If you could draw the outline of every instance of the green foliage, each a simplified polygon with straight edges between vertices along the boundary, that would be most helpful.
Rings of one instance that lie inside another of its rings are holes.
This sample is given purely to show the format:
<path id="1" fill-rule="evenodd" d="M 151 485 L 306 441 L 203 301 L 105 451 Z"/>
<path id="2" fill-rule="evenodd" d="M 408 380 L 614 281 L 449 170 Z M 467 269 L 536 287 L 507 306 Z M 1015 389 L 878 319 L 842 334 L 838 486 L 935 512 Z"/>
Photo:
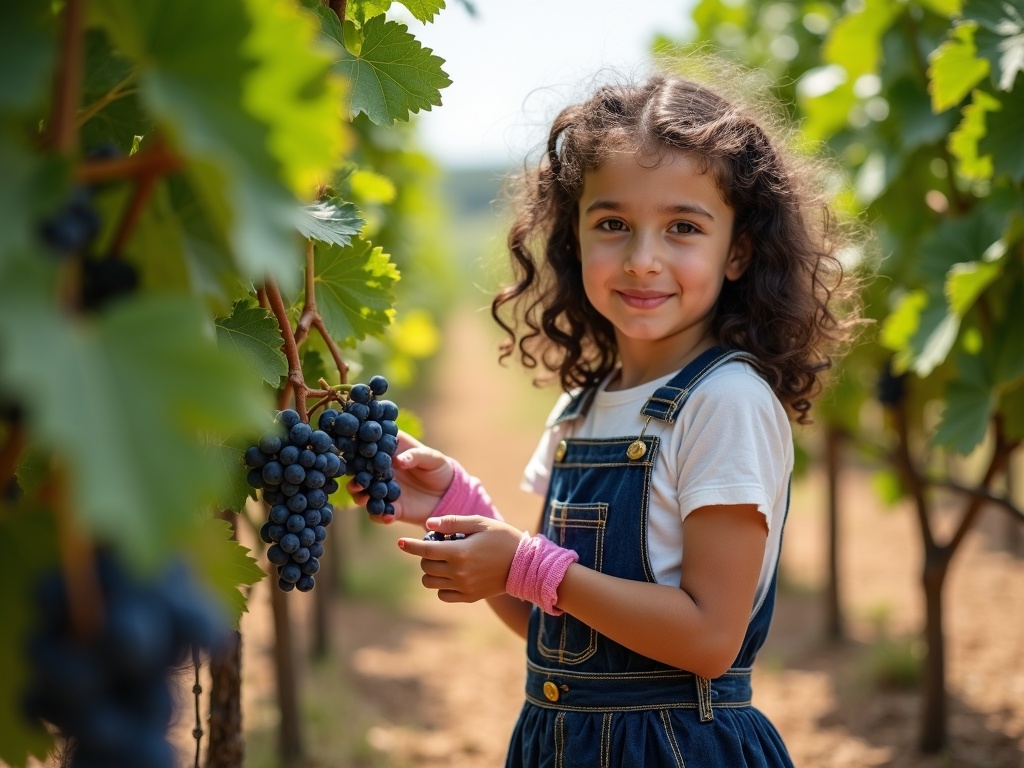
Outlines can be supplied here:
<path id="1" fill-rule="evenodd" d="M 331 336 L 348 344 L 379 333 L 390 323 L 393 313 L 391 306 L 393 299 L 391 288 L 399 278 L 398 272 L 381 249 L 366 241 L 359 240 L 344 248 L 331 244 L 317 243 L 315 251 L 315 289 L 316 301 Z"/>

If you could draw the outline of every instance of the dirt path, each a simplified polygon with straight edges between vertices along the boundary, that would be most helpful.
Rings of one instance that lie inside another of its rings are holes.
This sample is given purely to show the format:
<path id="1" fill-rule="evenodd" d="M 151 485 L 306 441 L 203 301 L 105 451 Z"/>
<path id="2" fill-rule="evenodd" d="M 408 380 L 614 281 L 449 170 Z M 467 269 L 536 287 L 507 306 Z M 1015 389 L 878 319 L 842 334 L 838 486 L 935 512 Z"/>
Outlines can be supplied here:
<path id="1" fill-rule="evenodd" d="M 973 533 L 952 567 L 947 592 L 951 748 L 946 756 L 921 757 L 915 750 L 920 700 L 912 690 L 880 690 L 872 681 L 883 668 L 898 676 L 919 648 L 912 640 L 922 621 L 917 581 L 919 554 L 913 518 L 907 509 L 883 510 L 872 495 L 867 474 L 850 470 L 843 487 L 842 576 L 850 640 L 838 648 L 824 643 L 821 592 L 824 571 L 823 487 L 816 477 L 796 485 L 783 555 L 783 587 L 773 630 L 755 673 L 755 701 L 778 726 L 800 768 L 1024 768 L 1024 561 L 992 546 L 983 531 Z M 340 670 L 314 668 L 304 684 L 321 724 L 318 739 L 346 738 L 348 748 L 327 754 L 320 747 L 307 765 L 341 768 L 356 766 L 483 768 L 503 765 L 505 746 L 520 705 L 523 676 L 522 644 L 481 605 L 446 605 L 416 586 L 414 572 L 402 570 L 411 585 L 396 609 L 367 598 L 346 601 L 338 608 L 335 634 Z M 427 441 L 452 454 L 483 481 L 506 518 L 523 528 L 535 528 L 539 502 L 516 487 L 554 396 L 554 390 L 532 391 L 518 369 L 498 367 L 486 317 L 464 312 L 453 316 L 423 416 Z M 256 730 L 273 725 L 272 682 L 265 661 L 270 636 L 257 629 L 247 632 L 247 727 Z M 382 542 L 379 559 L 388 579 L 407 566 L 392 543 L 410 529 L 378 529 L 359 539 L 361 549 Z M 347 714 L 324 704 L 332 689 L 349 684 Z M 984 528 L 1002 531 L 999 512 L 987 512 Z M 267 751 L 267 741 L 253 734 L 249 753 Z M 250 754 L 249 766 L 273 765 L 258 754 Z M 256 599 L 251 623 L 266 621 Z"/>

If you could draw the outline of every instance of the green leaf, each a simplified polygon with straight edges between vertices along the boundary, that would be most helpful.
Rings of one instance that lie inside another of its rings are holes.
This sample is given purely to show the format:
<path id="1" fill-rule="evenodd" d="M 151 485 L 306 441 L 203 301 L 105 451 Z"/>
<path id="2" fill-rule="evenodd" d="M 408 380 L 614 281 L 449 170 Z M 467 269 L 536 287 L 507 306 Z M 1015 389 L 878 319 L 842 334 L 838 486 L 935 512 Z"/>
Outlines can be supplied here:
<path id="1" fill-rule="evenodd" d="M 302 207 L 297 229 L 304 237 L 345 247 L 351 242 L 351 238 L 361 232 L 365 222 L 354 204 L 335 198 L 326 198 Z"/>
<path id="2" fill-rule="evenodd" d="M 964 19 L 977 22 L 976 41 L 980 55 L 992 63 L 993 80 L 999 89 L 1005 91 L 1011 91 L 1019 72 L 1024 71 L 1024 10 L 1019 3 L 1005 0 L 967 0 L 963 9 Z"/>
<path id="3" fill-rule="evenodd" d="M 1007 315 L 995 330 L 993 342 L 995 362 L 995 379 L 997 384 L 1002 385 L 1013 382 L 1024 375 L 1024 336 L 1019 329 L 1024 326 L 1024 308 L 1019 301 L 1007 309 Z"/>
<path id="4" fill-rule="evenodd" d="M 978 153 L 991 155 L 995 174 L 1006 174 L 1019 183 L 1024 177 L 1024 143 L 1021 139 L 1021 127 L 1024 123 L 1024 88 L 1017 88 L 1013 93 L 1003 94 L 1000 99 L 1001 107 L 987 118 L 987 134 L 978 141 Z"/>
<path id="5" fill-rule="evenodd" d="M 919 327 L 921 314 L 928 304 L 928 293 L 920 289 L 908 292 L 898 299 L 897 303 L 885 319 L 879 337 L 880 343 L 886 348 L 895 352 L 899 352 L 907 346 Z"/>
<path id="6" fill-rule="evenodd" d="M 842 66 L 847 72 L 851 82 L 863 74 L 876 72 L 881 58 L 882 38 L 899 11 L 901 5 L 893 0 L 866 0 L 860 10 L 843 16 L 832 28 L 824 45 L 823 56 L 824 61 Z"/>
<path id="7" fill-rule="evenodd" d="M 249 499 L 256 499 L 256 491 L 247 482 L 248 469 L 244 465 L 243 459 L 245 450 L 255 442 L 252 433 L 236 433 L 218 441 L 211 440 L 207 445 L 207 462 L 220 476 L 219 486 L 221 490 L 214 504 L 217 509 L 241 512 Z"/>
<path id="8" fill-rule="evenodd" d="M 274 275 L 284 290 L 297 290 L 299 273 L 294 232 L 296 196 L 311 194 L 313 179 L 326 174 L 340 150 L 336 113 L 342 85 L 329 75 L 330 57 L 312 43 L 317 28 L 311 16 L 293 5 L 272 0 L 223 0 L 213 4 L 200 0 L 180 0 L 172 4 L 152 0 L 97 0 L 88 7 L 121 53 L 138 64 L 141 98 L 169 141 L 189 161 L 184 172 L 204 208 L 204 216 L 223 232 L 244 275 L 258 280 Z"/>
<path id="9" fill-rule="evenodd" d="M 0 26 L 0 68 L 5 74 L 0 80 L 0 115 L 15 113 L 24 114 L 46 102 L 52 82 L 52 76 L 56 60 L 56 45 L 55 16 L 48 3 L 22 2 L 6 3 L 3 12 L 3 22 Z"/>
<path id="10" fill-rule="evenodd" d="M 1006 213 L 990 201 L 990 205 L 976 206 L 966 217 L 945 219 L 920 245 L 921 261 L 919 271 L 928 286 L 937 294 L 945 283 L 950 269 L 956 264 L 966 262 L 985 261 L 990 248 L 1001 239 L 1008 221 Z"/>
<path id="11" fill-rule="evenodd" d="M 228 521 L 213 517 L 205 517 L 190 528 L 186 539 L 182 541 L 184 551 L 194 570 L 222 601 L 233 625 L 237 630 L 242 614 L 246 612 L 246 597 L 240 589 L 257 583 L 267 575 L 250 554 L 250 550 L 237 542 L 233 537 L 233 529 Z"/>
<path id="12" fill-rule="evenodd" d="M 409 33 L 405 25 L 376 16 L 368 21 L 362 28 L 362 44 L 357 56 L 347 50 L 335 68 L 350 80 L 350 113 L 354 116 L 362 111 L 377 125 L 391 126 L 396 120 L 408 120 L 411 113 L 441 105 L 440 89 L 450 86 L 451 81 L 441 67 L 443 59 L 433 55 L 431 49 L 425 48 Z"/>
<path id="13" fill-rule="evenodd" d="M 962 318 L 973 305 L 986 288 L 1002 274 L 1003 264 L 1000 260 L 993 262 L 973 262 L 957 264 L 952 267 L 948 273 L 945 291 L 950 308 L 956 316 Z"/>
<path id="14" fill-rule="evenodd" d="M 357 240 L 347 247 L 317 243 L 315 250 L 315 299 L 330 335 L 339 340 L 361 339 L 380 332 L 390 324 L 394 313 L 392 306 L 394 299 L 392 288 L 399 278 L 398 271 L 380 247 L 374 247 L 369 241 Z"/>
<path id="15" fill-rule="evenodd" d="M 974 90 L 971 103 L 964 107 L 962 111 L 963 118 L 954 132 L 950 134 L 948 145 L 950 153 L 958 160 L 957 171 L 964 178 L 978 180 L 990 179 L 994 171 L 991 155 L 979 155 L 979 142 L 986 134 L 986 113 L 999 109 L 999 100 L 980 90 Z"/>
<path id="16" fill-rule="evenodd" d="M 218 342 L 221 346 L 234 348 L 254 372 L 275 389 L 288 371 L 288 364 L 282 349 L 282 335 L 274 315 L 249 298 L 237 300 L 229 316 L 217 318 L 216 325 Z"/>
<path id="17" fill-rule="evenodd" d="M 350 19 L 361 25 L 365 25 L 366 21 L 374 17 L 382 15 L 390 8 L 392 4 L 391 0 L 349 0 L 346 6 L 346 19 Z"/>
<path id="18" fill-rule="evenodd" d="M 222 476 L 209 464 L 204 435 L 259 431 L 271 406 L 259 383 L 230 350 L 218 349 L 203 313 L 189 300 L 167 297 L 123 300 L 94 320 L 73 320 L 11 287 L 0 287 L 0 339 L 2 384 L 24 395 L 32 430 L 41 444 L 53 451 L 69 472 L 76 513 L 84 530 L 115 545 L 138 565 L 147 568 L 166 554 L 172 534 L 190 525 L 196 512 L 206 509 L 220 495 Z"/>
<path id="19" fill-rule="evenodd" d="M 947 447 L 960 454 L 967 454 L 980 444 L 985 435 L 996 404 L 995 394 L 982 357 L 961 354 L 956 357 L 956 369 L 960 375 L 945 388 L 946 405 L 934 436 L 934 442 L 938 445 Z"/>
<path id="20" fill-rule="evenodd" d="M 19 515 L 0 520 L 0 538 L 8 549 L 0 560 L 0 581 L 4 586 L 3 619 L 0 623 L 0 658 L 4 658 L 4 674 L 0 675 L 0 763 L 15 766 L 25 766 L 30 755 L 42 761 L 55 742 L 40 723 L 34 728 L 22 715 L 21 704 L 28 678 L 28 667 L 24 659 L 27 635 L 35 621 L 36 612 L 35 583 L 46 568 L 56 562 L 56 534 L 51 515 L 44 510 L 30 509 Z"/>
<path id="21" fill-rule="evenodd" d="M 883 346 L 896 352 L 893 363 L 894 371 L 900 373 L 912 370 L 923 378 L 927 376 L 946 359 L 956 340 L 959 329 L 960 319 L 955 315 L 948 312 L 945 302 L 929 296 L 925 291 L 913 291 L 904 295 L 883 323 L 880 339 Z"/>
<path id="22" fill-rule="evenodd" d="M 400 3 L 405 6 L 416 19 L 425 23 L 433 21 L 435 15 L 445 8 L 445 4 L 444 0 L 399 0 Z"/>
<path id="23" fill-rule="evenodd" d="M 974 41 L 975 23 L 966 22 L 957 25 L 950 31 L 950 38 L 942 43 L 929 57 L 929 66 L 928 73 L 932 107 L 935 113 L 940 113 L 960 103 L 970 92 L 989 72 L 989 64 L 988 60 L 977 57 Z"/>

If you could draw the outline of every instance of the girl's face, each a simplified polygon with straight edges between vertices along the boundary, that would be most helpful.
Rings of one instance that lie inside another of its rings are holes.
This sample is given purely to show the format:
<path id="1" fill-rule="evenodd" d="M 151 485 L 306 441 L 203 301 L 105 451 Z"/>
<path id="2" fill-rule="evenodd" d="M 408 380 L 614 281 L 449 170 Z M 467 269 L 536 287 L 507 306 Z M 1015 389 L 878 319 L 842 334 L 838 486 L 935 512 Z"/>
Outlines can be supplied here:
<path id="1" fill-rule="evenodd" d="M 578 208 L 579 238 L 584 288 L 591 304 L 614 325 L 624 372 L 632 362 L 647 370 L 662 365 L 666 373 L 710 345 L 710 322 L 724 279 L 738 280 L 747 264 L 749 250 L 732 242 L 734 211 L 724 202 L 712 172 L 703 173 L 691 154 L 676 151 L 657 158 L 627 153 L 614 156 L 600 167 L 586 173 Z"/>

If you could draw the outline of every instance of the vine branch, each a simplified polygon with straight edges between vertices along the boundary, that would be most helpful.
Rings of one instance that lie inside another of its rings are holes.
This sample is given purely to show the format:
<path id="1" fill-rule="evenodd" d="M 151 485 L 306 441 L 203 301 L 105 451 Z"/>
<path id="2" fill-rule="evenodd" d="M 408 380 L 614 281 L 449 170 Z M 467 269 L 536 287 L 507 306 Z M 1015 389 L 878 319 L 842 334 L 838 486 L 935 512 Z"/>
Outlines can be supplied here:
<path id="1" fill-rule="evenodd" d="M 132 71 L 131 73 L 118 83 L 109 91 L 86 108 L 80 111 L 76 123 L 76 128 L 80 128 L 93 117 L 108 105 L 119 99 L 135 93 L 137 91 L 125 89 L 135 80 L 137 75 L 136 71 Z"/>
<path id="2" fill-rule="evenodd" d="M 84 0 L 67 0 L 63 12 L 61 57 L 57 74 L 49 132 L 49 138 L 60 154 L 71 155 L 76 152 L 78 139 L 76 118 L 81 90 L 84 14 Z"/>
<path id="3" fill-rule="evenodd" d="M 179 170 L 183 165 L 182 158 L 169 150 L 161 141 L 149 149 L 129 156 L 106 159 L 97 159 L 81 163 L 75 170 L 75 180 L 84 184 L 96 184 L 123 179 L 164 174 Z"/>

